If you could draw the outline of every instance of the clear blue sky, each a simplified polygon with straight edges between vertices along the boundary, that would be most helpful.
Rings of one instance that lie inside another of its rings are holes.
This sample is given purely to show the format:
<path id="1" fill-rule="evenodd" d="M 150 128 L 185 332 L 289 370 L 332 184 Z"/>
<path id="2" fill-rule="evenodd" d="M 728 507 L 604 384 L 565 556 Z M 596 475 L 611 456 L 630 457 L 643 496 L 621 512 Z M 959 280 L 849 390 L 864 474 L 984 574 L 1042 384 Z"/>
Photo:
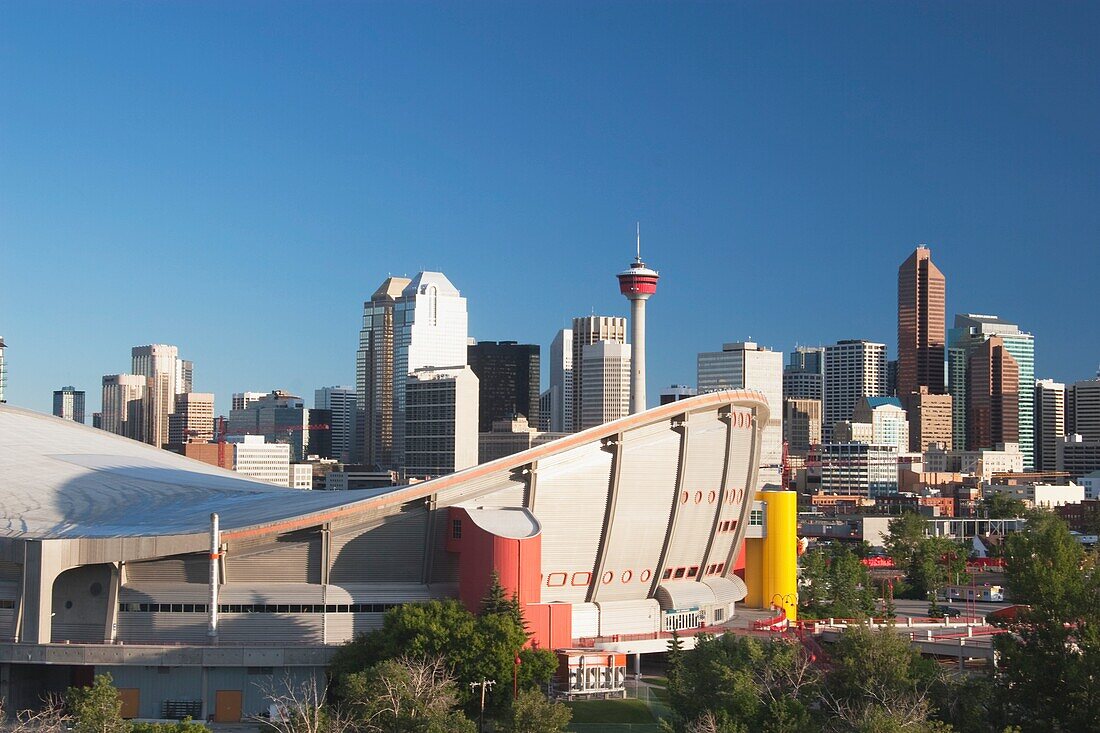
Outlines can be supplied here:
<path id="1" fill-rule="evenodd" d="M 471 336 L 543 343 L 576 314 L 627 314 L 613 276 L 632 256 L 634 221 L 642 221 L 644 255 L 663 277 L 649 311 L 650 397 L 672 382 L 695 383 L 695 353 L 748 337 L 777 349 L 861 337 L 896 345 L 895 269 L 917 243 L 927 243 L 948 279 L 948 312 L 997 312 L 1037 335 L 1036 376 L 1072 380 L 1091 377 L 1100 358 L 1100 39 L 1100 4 L 1039 2 L 847 3 L 293 3 L 263 2 L 5 3 L 0 14 L 0 333 L 9 343 L 9 402 L 48 412 L 52 390 L 70 383 L 89 392 L 89 410 L 98 408 L 100 375 L 128 371 L 131 345 L 171 342 L 196 363 L 196 389 L 216 392 L 222 412 L 232 390 L 286 388 L 308 397 L 315 386 L 352 383 L 362 300 L 388 275 L 440 268 L 469 299 Z"/>

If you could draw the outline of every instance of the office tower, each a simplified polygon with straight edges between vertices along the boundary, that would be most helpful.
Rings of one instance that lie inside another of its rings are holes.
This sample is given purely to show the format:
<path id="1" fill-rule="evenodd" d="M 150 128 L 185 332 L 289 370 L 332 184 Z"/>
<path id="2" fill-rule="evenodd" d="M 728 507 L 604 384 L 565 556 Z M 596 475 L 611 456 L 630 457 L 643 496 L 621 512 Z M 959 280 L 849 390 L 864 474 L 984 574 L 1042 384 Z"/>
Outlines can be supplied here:
<path id="1" fill-rule="evenodd" d="M 284 443 L 268 443 L 262 435 L 235 435 L 227 437 L 226 443 L 232 446 L 234 454 L 234 471 L 251 479 L 285 487 L 291 486 L 292 447 Z"/>
<path id="2" fill-rule="evenodd" d="M 332 410 L 316 408 L 307 410 L 308 440 L 305 447 L 303 460 L 313 457 L 320 459 L 333 460 L 334 454 L 332 425 L 334 418 Z"/>
<path id="3" fill-rule="evenodd" d="M 103 429 L 102 411 L 92 412 L 92 427 L 96 429 Z"/>
<path id="4" fill-rule="evenodd" d="M 540 431 L 546 432 L 550 430 L 552 410 L 553 406 L 552 401 L 552 390 L 549 388 L 540 393 L 539 402 L 540 407 L 539 412 L 539 419 L 536 427 Z"/>
<path id="5" fill-rule="evenodd" d="M 102 407 L 101 428 L 107 431 L 137 440 L 145 440 L 145 424 L 144 413 L 145 399 L 152 379 L 142 375 L 126 374 L 105 375 L 102 380 Z"/>
<path id="6" fill-rule="evenodd" d="M 175 396 L 174 412 L 169 416 L 169 435 L 168 442 L 173 444 L 188 443 L 208 443 L 214 440 L 214 395 L 210 393 L 199 393 L 189 392 Z"/>
<path id="7" fill-rule="evenodd" d="M 783 377 L 783 398 L 797 399 L 822 400 L 824 351 L 823 347 L 808 347 L 798 346 L 790 355 L 788 363 L 784 368 Z"/>
<path id="8" fill-rule="evenodd" d="M 479 433 L 478 450 L 479 463 L 484 463 L 504 457 L 565 436 L 566 434 L 540 431 L 531 426 L 523 415 L 510 420 L 501 420 L 494 422 L 491 431 Z"/>
<path id="9" fill-rule="evenodd" d="M 573 394 L 574 383 L 573 368 L 573 333 L 571 329 L 562 329 L 555 336 L 551 345 L 549 375 L 550 383 L 548 391 L 549 411 L 542 419 L 548 419 L 548 430 L 555 432 L 572 432 L 575 428 L 573 416 L 574 403 Z"/>
<path id="10" fill-rule="evenodd" d="M 6 375 L 7 375 L 5 359 L 5 353 L 6 345 L 1 335 L 0 338 L 0 403 L 6 402 L 5 392 L 6 388 Z"/>
<path id="11" fill-rule="evenodd" d="M 144 441 L 159 447 L 169 442 L 168 436 L 169 416 L 174 412 L 176 395 L 180 392 L 181 380 L 181 368 L 177 347 L 163 344 L 132 347 L 132 373 L 148 377 L 150 381 L 146 394 Z"/>
<path id="12" fill-rule="evenodd" d="M 581 429 L 584 422 L 582 415 L 583 375 L 582 352 L 584 346 L 603 341 L 608 341 L 625 344 L 627 323 L 625 317 L 589 316 L 574 318 L 571 334 L 572 360 L 572 425 L 564 432 L 575 432 Z"/>
<path id="13" fill-rule="evenodd" d="M 178 393 L 189 393 L 193 391 L 193 376 L 194 366 L 192 361 L 180 359 L 178 363 L 179 365 L 179 376 Z"/>
<path id="14" fill-rule="evenodd" d="M 447 474 L 478 464 L 478 408 L 479 390 L 477 377 L 468 366 L 447 369 L 421 368 L 406 376 L 406 386 L 403 392 L 405 403 L 401 413 L 405 422 L 402 431 L 404 450 L 404 470 L 408 477 L 426 478 Z"/>
<path id="15" fill-rule="evenodd" d="M 314 410 L 328 410 L 331 414 L 329 421 L 320 421 L 311 415 L 310 424 L 330 424 L 331 456 L 343 463 L 350 463 L 355 437 L 354 432 L 357 410 L 357 389 L 352 387 L 332 386 L 314 390 Z M 315 451 L 310 450 L 310 454 L 321 455 Z"/>
<path id="16" fill-rule="evenodd" d="M 993 447 L 1002 443 L 1019 443 L 1019 427 L 1020 369 L 1000 336 L 993 336 L 973 349 L 967 363 L 967 450 L 974 450 Z M 1025 467 L 1028 460 L 1025 453 Z"/>
<path id="17" fill-rule="evenodd" d="M 398 468 L 405 467 L 404 431 L 406 426 L 405 403 L 405 391 L 409 375 L 426 368 L 443 369 L 463 368 L 466 364 L 467 352 L 467 311 L 466 300 L 443 273 L 426 271 L 419 273 L 404 289 L 394 305 L 393 410 L 393 456 Z M 472 437 L 472 456 L 476 463 L 476 426 Z M 458 404 L 464 409 L 472 404 L 476 407 L 476 401 L 463 400 Z M 463 425 L 468 416 L 462 415 L 457 418 Z M 476 424 L 477 414 L 472 417 Z"/>
<path id="18" fill-rule="evenodd" d="M 1002 339 L 1004 347 L 1015 361 L 1018 368 L 1018 384 L 1026 386 L 1017 396 L 1018 403 L 1017 432 L 1019 444 L 1025 460 L 1025 470 L 1029 471 L 1034 469 L 1034 388 L 1034 339 L 1032 335 L 1021 331 L 1018 326 L 991 315 L 957 314 L 948 336 L 949 347 L 948 352 L 949 390 L 952 396 L 953 426 L 953 441 L 956 448 L 968 446 L 969 401 L 967 395 L 967 370 L 971 353 L 991 337 L 998 336 Z"/>
<path id="19" fill-rule="evenodd" d="M 841 340 L 836 345 L 825 346 L 823 393 L 823 441 L 831 442 L 833 425 L 843 420 L 850 420 L 855 405 L 861 398 L 887 396 L 887 361 L 885 344 L 861 340 Z"/>
<path id="20" fill-rule="evenodd" d="M 947 394 L 944 367 L 946 342 L 945 325 L 945 277 L 932 261 L 928 247 L 920 246 L 899 266 L 897 299 L 898 325 L 898 353 L 894 391 L 888 385 L 888 392 L 899 397 L 910 418 L 910 450 L 921 453 L 931 443 L 951 443 L 947 425 L 951 419 L 951 399 L 943 397 Z"/>
<path id="21" fill-rule="evenodd" d="M 631 414 L 646 410 L 646 363 L 645 322 L 646 302 L 656 291 L 659 278 L 658 272 L 647 267 L 640 257 L 640 223 L 638 229 L 636 258 L 629 268 L 617 275 L 621 292 L 631 303 L 631 359 L 632 363 L 630 409 Z"/>
<path id="22" fill-rule="evenodd" d="M 389 468 L 395 464 L 393 451 L 394 363 L 394 312 L 396 301 L 411 281 L 407 278 L 388 277 L 365 303 L 356 362 L 356 420 L 355 429 L 356 441 L 353 460 L 369 466 Z"/>
<path id="23" fill-rule="evenodd" d="M 668 388 L 662 390 L 659 396 L 659 404 L 663 405 L 689 398 L 698 395 L 698 389 L 685 385 L 672 385 Z"/>
<path id="24" fill-rule="evenodd" d="M 77 390 L 71 386 L 67 386 L 53 392 L 53 409 L 52 414 L 58 417 L 84 424 L 85 420 L 85 391 Z"/>
<path id="25" fill-rule="evenodd" d="M 1037 471 L 1048 472 L 1057 470 L 1057 442 L 1065 433 L 1065 385 L 1049 378 L 1035 381 L 1034 414 L 1035 440 L 1035 467 Z"/>
<path id="26" fill-rule="evenodd" d="M 242 410 L 247 409 L 250 404 L 268 396 L 269 392 L 250 392 L 246 391 L 241 393 L 233 393 L 231 400 L 231 410 Z"/>
<path id="27" fill-rule="evenodd" d="M 886 396 L 898 396 L 898 359 L 887 360 L 887 367 Z"/>
<path id="28" fill-rule="evenodd" d="M 783 354 L 758 345 L 753 342 L 724 343 L 721 352 L 700 352 L 697 357 L 697 385 L 699 393 L 733 389 L 747 389 L 762 392 L 768 401 L 770 416 L 764 431 L 761 448 L 758 489 L 768 485 L 780 485 L 780 474 L 782 469 L 783 411 Z"/>
<path id="29" fill-rule="evenodd" d="M 540 417 L 539 401 L 541 372 L 540 346 L 531 344 L 519 344 L 514 341 L 484 341 L 467 346 L 467 362 L 479 380 L 479 432 L 490 432 L 495 421 L 510 419 L 515 415 L 521 415 L 527 418 L 530 425 L 538 425 Z"/>
<path id="30" fill-rule="evenodd" d="M 1096 379 L 1076 382 L 1067 390 L 1066 401 L 1066 434 L 1079 434 L 1090 441 L 1100 441 L 1100 373 Z"/>
<path id="31" fill-rule="evenodd" d="M 871 443 L 879 445 L 891 445 L 897 448 L 898 452 L 907 452 L 909 445 L 909 437 L 910 427 L 906 412 L 898 398 L 894 397 L 863 397 L 857 403 L 852 413 L 851 423 L 871 424 Z"/>
<path id="32" fill-rule="evenodd" d="M 898 452 L 895 446 L 869 444 L 861 442 L 823 443 L 812 451 L 809 463 L 817 466 L 820 473 L 820 491 L 825 494 L 858 495 L 869 497 L 887 496 L 898 493 Z"/>
<path id="33" fill-rule="evenodd" d="M 230 410 L 228 433 L 235 436 L 246 435 L 261 435 L 270 444 L 287 444 L 291 446 L 293 461 L 303 461 L 307 455 L 310 438 L 309 410 L 305 408 L 302 398 L 281 390 L 275 390 L 263 397 L 248 404 L 246 408 Z"/>
<path id="34" fill-rule="evenodd" d="M 1080 434 L 1076 433 L 1060 437 L 1056 442 L 1056 470 L 1067 473 L 1071 481 L 1076 481 L 1095 472 L 1100 470 L 1100 440 L 1086 438 Z"/>
<path id="35" fill-rule="evenodd" d="M 822 437 L 822 406 L 820 400 L 812 399 L 806 399 L 784 398 L 783 434 L 789 454 L 804 457 L 808 454 L 812 446 L 820 444 Z"/>
<path id="36" fill-rule="evenodd" d="M 584 375 L 579 415 L 581 419 L 580 430 L 592 427 L 627 416 L 630 412 L 631 345 L 615 341 L 597 341 L 583 347 L 579 364 Z"/>

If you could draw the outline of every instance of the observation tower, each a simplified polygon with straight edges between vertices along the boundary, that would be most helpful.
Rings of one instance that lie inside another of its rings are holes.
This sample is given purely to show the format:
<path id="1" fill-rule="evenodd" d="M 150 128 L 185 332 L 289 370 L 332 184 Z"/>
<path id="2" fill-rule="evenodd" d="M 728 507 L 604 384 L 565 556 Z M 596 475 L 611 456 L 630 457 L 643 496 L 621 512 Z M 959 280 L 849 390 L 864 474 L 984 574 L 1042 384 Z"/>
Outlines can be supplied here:
<path id="1" fill-rule="evenodd" d="M 621 292 L 631 303 L 630 327 L 631 331 L 631 353 L 632 367 L 630 391 L 630 413 L 638 413 L 646 410 L 646 394 L 645 317 L 646 301 L 655 294 L 659 277 L 658 272 L 647 267 L 640 257 L 640 223 L 637 230 L 636 248 L 636 258 L 630 267 L 617 275 Z"/>

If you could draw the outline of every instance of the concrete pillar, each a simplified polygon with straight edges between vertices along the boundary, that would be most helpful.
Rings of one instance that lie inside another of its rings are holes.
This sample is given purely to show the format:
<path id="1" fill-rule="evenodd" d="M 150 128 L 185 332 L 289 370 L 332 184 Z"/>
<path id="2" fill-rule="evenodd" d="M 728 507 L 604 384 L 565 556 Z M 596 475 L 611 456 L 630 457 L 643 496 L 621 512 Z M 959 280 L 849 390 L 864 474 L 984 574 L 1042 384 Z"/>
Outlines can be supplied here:
<path id="1" fill-rule="evenodd" d="M 634 676 L 636 680 L 640 680 L 641 676 L 641 654 L 635 652 L 633 661 L 634 663 Z"/>
<path id="2" fill-rule="evenodd" d="M 65 540 L 26 540 L 25 547 L 24 584 L 21 604 L 24 609 L 21 642 L 42 644 L 50 643 L 52 635 L 52 599 L 53 585 L 58 575 L 66 569 L 62 561 L 62 550 L 69 542 Z"/>

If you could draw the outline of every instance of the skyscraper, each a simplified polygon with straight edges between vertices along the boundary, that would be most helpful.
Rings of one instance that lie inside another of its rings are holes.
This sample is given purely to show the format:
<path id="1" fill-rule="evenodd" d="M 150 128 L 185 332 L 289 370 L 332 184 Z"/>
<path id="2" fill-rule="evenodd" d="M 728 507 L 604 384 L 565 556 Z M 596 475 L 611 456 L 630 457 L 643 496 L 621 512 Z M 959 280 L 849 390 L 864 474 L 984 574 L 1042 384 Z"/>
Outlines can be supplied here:
<path id="1" fill-rule="evenodd" d="M 404 289 L 394 305 L 393 412 L 393 457 L 397 468 L 404 468 L 404 434 L 406 423 L 405 390 L 409 375 L 418 370 L 427 368 L 450 369 L 466 367 L 467 351 L 467 309 L 466 300 L 442 272 L 423 271 L 419 273 Z M 474 453 L 476 462 L 476 415 L 473 439 Z M 460 416 L 455 419 L 465 426 L 466 416 Z M 461 405 L 464 410 L 470 401 L 462 401 Z"/>
<path id="2" fill-rule="evenodd" d="M 804 399 L 784 398 L 783 430 L 784 439 L 787 443 L 789 454 L 805 457 L 810 451 L 811 447 L 821 443 L 822 435 L 821 401 L 814 399 Z"/>
<path id="3" fill-rule="evenodd" d="M 406 378 L 403 438 L 404 442 L 404 469 L 407 476 L 427 478 L 448 474 L 477 464 L 479 435 L 477 428 L 479 391 L 477 377 L 467 365 L 448 369 L 422 368 L 416 370 Z"/>
<path id="4" fill-rule="evenodd" d="M 531 344 L 519 344 L 514 341 L 484 341 L 467 346 L 467 362 L 479 380 L 479 432 L 490 432 L 495 421 L 510 420 L 517 414 L 527 418 L 530 425 L 538 426 L 540 418 L 539 400 L 541 371 L 540 356 L 540 346 Z"/>
<path id="5" fill-rule="evenodd" d="M 5 392 L 6 388 L 6 377 L 7 375 L 5 359 L 5 353 L 6 345 L 1 335 L 0 338 L 0 403 L 6 402 Z"/>
<path id="6" fill-rule="evenodd" d="M 969 403 L 967 393 L 967 370 L 970 356 L 976 348 L 993 336 L 1000 336 L 1005 348 L 1015 361 L 1018 368 L 1018 384 L 1028 386 L 1019 390 L 1017 426 L 1020 451 L 1024 456 L 1024 470 L 1034 470 L 1034 390 L 1030 385 L 1034 385 L 1034 338 L 1030 333 L 1022 332 L 1017 325 L 1003 320 L 993 315 L 957 314 L 948 336 L 949 388 L 952 398 L 954 448 L 959 449 L 968 443 Z"/>
<path id="7" fill-rule="evenodd" d="M 228 435 L 262 435 L 269 444 L 290 444 L 294 461 L 300 461 L 306 458 L 311 437 L 309 413 L 302 398 L 282 390 L 274 390 L 263 397 L 250 403 L 243 410 L 233 409 L 229 413 Z"/>
<path id="8" fill-rule="evenodd" d="M 656 291 L 659 278 L 658 272 L 647 267 L 640 257 L 640 224 L 638 228 L 636 258 L 629 268 L 617 275 L 621 292 L 631 303 L 631 360 L 632 364 L 630 408 L 631 413 L 643 412 L 646 408 L 646 345 L 645 340 L 646 328 L 645 324 L 646 302 Z"/>
<path id="9" fill-rule="evenodd" d="M 1100 373 L 1096 379 L 1075 382 L 1067 391 L 1066 400 L 1066 428 L 1067 434 L 1080 434 L 1088 441 L 1100 441 Z"/>
<path id="10" fill-rule="evenodd" d="M 355 438 L 354 431 L 357 411 L 356 388 L 336 386 L 315 389 L 313 409 L 327 411 L 331 414 L 330 420 L 331 450 L 332 456 L 343 463 L 349 463 Z"/>
<path id="11" fill-rule="evenodd" d="M 611 341 L 625 345 L 627 323 L 624 317 L 588 316 L 573 319 L 571 343 L 572 349 L 572 404 L 572 424 L 565 432 L 577 432 L 584 422 L 581 414 L 584 376 L 582 353 L 584 346 L 602 341 Z"/>
<path id="12" fill-rule="evenodd" d="M 407 278 L 388 277 L 365 304 L 356 363 L 356 444 L 352 459 L 363 464 L 387 469 L 395 464 L 393 451 L 394 361 L 394 309 L 397 300 L 411 281 Z"/>
<path id="13" fill-rule="evenodd" d="M 174 411 L 169 417 L 169 436 L 167 442 L 172 444 L 193 443 L 208 443 L 214 440 L 214 395 L 210 393 L 199 393 L 189 392 L 176 395 Z"/>
<path id="14" fill-rule="evenodd" d="M 574 431 L 573 411 L 574 407 L 573 392 L 574 385 L 573 370 L 573 333 L 571 329 L 562 329 L 555 336 L 551 345 L 549 374 L 550 384 L 548 390 L 549 414 L 542 417 L 542 422 L 547 425 L 547 430 L 561 433 Z"/>
<path id="15" fill-rule="evenodd" d="M 53 407 L 52 414 L 58 417 L 84 424 L 85 420 L 85 391 L 77 390 L 71 386 L 67 386 L 53 392 Z"/>
<path id="16" fill-rule="evenodd" d="M 841 340 L 836 345 L 825 346 L 823 400 L 823 442 L 831 442 L 833 425 L 842 420 L 850 420 L 856 404 L 862 397 L 887 397 L 887 386 L 886 345 L 864 340 Z"/>
<path id="17" fill-rule="evenodd" d="M 920 245 L 898 269 L 898 353 L 895 391 L 910 419 L 910 451 L 923 452 L 930 443 L 943 443 L 949 450 L 952 442 L 951 423 L 951 398 L 947 396 L 944 370 L 945 348 L 945 277 L 931 260 L 929 248 Z"/>
<path id="18" fill-rule="evenodd" d="M 1001 443 L 1019 443 L 1019 427 L 1020 369 L 1000 336 L 992 336 L 972 350 L 967 365 L 967 450 L 994 448 Z"/>
<path id="19" fill-rule="evenodd" d="M 132 373 L 145 376 L 151 379 L 146 394 L 144 441 L 158 447 L 169 442 L 168 430 L 169 424 L 169 416 L 175 411 L 175 396 L 180 393 L 182 384 L 182 370 L 177 347 L 163 344 L 132 347 Z"/>
<path id="20" fill-rule="evenodd" d="M 1039 471 L 1057 471 L 1057 442 L 1065 433 L 1065 385 L 1049 378 L 1035 381 L 1034 415 L 1035 435 L 1035 468 Z"/>
<path id="21" fill-rule="evenodd" d="M 616 341 L 597 341 L 583 347 L 580 365 L 584 375 L 581 397 L 580 424 L 579 431 L 630 415 L 630 394 L 632 346 Z"/>
<path id="22" fill-rule="evenodd" d="M 269 392 L 261 392 L 248 391 L 239 393 L 233 393 L 231 399 L 231 410 L 241 410 L 246 409 L 252 403 L 267 396 Z"/>
<path id="23" fill-rule="evenodd" d="M 783 354 L 751 342 L 724 343 L 721 352 L 700 352 L 697 357 L 697 385 L 699 394 L 730 389 L 750 389 L 762 392 L 768 400 L 770 416 L 764 431 L 760 454 L 759 489 L 769 484 L 779 486 L 782 467 L 783 415 Z"/>
<path id="24" fill-rule="evenodd" d="M 192 361 L 180 359 L 179 362 L 179 379 L 177 387 L 177 393 L 181 394 L 193 392 L 193 379 L 194 365 Z"/>
<path id="25" fill-rule="evenodd" d="M 101 428 L 107 431 L 137 440 L 145 440 L 145 421 L 144 416 L 145 400 L 151 379 L 142 375 L 126 374 L 106 375 L 102 378 L 102 407 Z"/>
<path id="26" fill-rule="evenodd" d="M 823 371 L 824 351 L 823 347 L 808 347 L 798 346 L 790 354 L 788 364 L 784 367 L 783 378 L 783 398 L 821 400 L 823 389 Z"/>

